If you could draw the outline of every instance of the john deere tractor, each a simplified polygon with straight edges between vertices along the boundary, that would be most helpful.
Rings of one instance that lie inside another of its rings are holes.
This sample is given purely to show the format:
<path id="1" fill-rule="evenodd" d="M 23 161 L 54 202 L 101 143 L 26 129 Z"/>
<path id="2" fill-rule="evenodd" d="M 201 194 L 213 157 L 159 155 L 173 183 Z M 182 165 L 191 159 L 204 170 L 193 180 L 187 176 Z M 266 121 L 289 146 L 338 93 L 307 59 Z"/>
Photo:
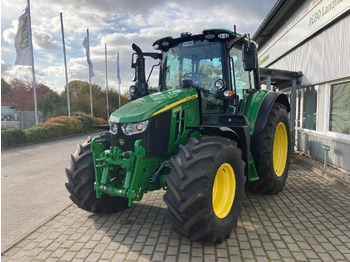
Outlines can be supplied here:
<path id="1" fill-rule="evenodd" d="M 132 205 L 134 201 L 140 201 L 147 192 L 162 189 L 166 190 L 164 200 L 168 208 L 166 216 L 176 231 L 192 239 L 212 243 L 221 242 L 229 236 L 239 217 L 246 188 L 257 193 L 276 194 L 284 187 L 288 174 L 291 146 L 288 114 L 290 106 L 286 95 L 261 89 L 255 44 L 248 35 L 221 29 L 208 29 L 199 34 L 183 33 L 180 38 L 167 37 L 154 41 L 153 48 L 158 51 L 147 53 L 142 51 L 137 45 L 133 44 L 132 68 L 135 70 L 134 83 L 129 89 L 128 98 L 130 102 L 112 113 L 109 119 L 108 131 L 78 146 L 78 150 L 71 157 L 71 166 L 65 170 L 68 180 L 66 186 L 74 203 L 82 209 L 96 213 L 104 213 L 115 212 Z M 159 85 L 157 90 L 149 90 L 145 72 L 145 57 L 159 61 Z"/>

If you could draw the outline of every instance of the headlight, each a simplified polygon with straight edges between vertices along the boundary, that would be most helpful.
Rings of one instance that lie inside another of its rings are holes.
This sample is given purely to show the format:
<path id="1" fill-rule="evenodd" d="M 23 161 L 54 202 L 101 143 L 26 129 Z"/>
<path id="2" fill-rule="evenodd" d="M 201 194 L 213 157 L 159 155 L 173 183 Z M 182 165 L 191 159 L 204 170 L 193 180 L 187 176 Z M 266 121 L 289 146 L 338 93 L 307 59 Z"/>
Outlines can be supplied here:
<path id="1" fill-rule="evenodd" d="M 130 85 L 129 91 L 131 94 L 135 94 L 137 89 L 138 88 L 134 85 L 132 85 L 131 87 Z"/>
<path id="2" fill-rule="evenodd" d="M 223 89 L 224 87 L 224 80 L 220 79 L 219 79 L 215 81 L 215 87 L 218 89 Z"/>
<path id="3" fill-rule="evenodd" d="M 149 121 L 150 120 L 147 120 L 142 122 L 136 123 L 131 123 L 123 124 L 122 123 L 121 128 L 124 134 L 129 136 L 132 135 L 141 133 L 145 131 L 148 125 Z"/>
<path id="4" fill-rule="evenodd" d="M 115 123 L 110 123 L 110 132 L 114 135 L 116 135 L 118 132 L 118 125 Z"/>

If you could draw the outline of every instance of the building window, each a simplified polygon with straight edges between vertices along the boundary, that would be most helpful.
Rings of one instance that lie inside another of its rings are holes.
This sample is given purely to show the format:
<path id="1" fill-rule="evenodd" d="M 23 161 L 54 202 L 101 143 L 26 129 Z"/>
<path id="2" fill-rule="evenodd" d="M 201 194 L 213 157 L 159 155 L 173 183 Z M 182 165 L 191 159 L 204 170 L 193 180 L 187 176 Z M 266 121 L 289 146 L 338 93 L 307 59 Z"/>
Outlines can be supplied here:
<path id="1" fill-rule="evenodd" d="M 317 103 L 317 92 L 315 88 L 315 86 L 311 86 L 304 89 L 303 106 L 303 118 L 302 127 L 306 129 L 315 130 L 316 130 L 316 123 Z"/>
<path id="2" fill-rule="evenodd" d="M 301 91 L 299 90 L 295 91 L 297 92 L 297 111 L 296 118 L 297 120 L 296 125 L 297 127 L 301 127 L 301 116 L 300 118 L 301 110 Z"/>
<path id="3" fill-rule="evenodd" d="M 330 131 L 345 134 L 350 134 L 350 82 L 345 82 L 338 84 L 332 85 L 331 94 L 331 102 L 330 123 Z"/>

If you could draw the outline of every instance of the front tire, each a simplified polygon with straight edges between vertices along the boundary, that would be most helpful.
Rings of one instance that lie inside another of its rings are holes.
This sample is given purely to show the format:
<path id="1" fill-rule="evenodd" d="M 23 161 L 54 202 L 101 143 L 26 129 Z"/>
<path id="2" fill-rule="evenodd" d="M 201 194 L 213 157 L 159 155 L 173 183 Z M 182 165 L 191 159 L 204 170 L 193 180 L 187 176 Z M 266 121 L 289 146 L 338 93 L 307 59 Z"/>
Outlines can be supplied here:
<path id="1" fill-rule="evenodd" d="M 69 168 L 66 168 L 66 175 L 68 180 L 65 185 L 70 194 L 70 199 L 80 208 L 93 213 L 111 213 L 119 211 L 127 207 L 127 198 L 113 197 L 104 193 L 100 199 L 96 198 L 96 193 L 94 189 L 95 176 L 93 158 L 91 148 L 91 136 L 84 144 L 78 144 L 78 150 L 71 157 L 71 164 Z M 107 150 L 110 146 L 110 133 L 102 133 L 100 135 L 101 139 L 97 141 L 103 144 Z"/>
<path id="2" fill-rule="evenodd" d="M 194 240 L 198 240 L 209 243 L 219 243 L 230 236 L 232 229 L 236 226 L 241 209 L 244 196 L 244 186 L 246 178 L 244 174 L 244 170 L 245 164 L 242 159 L 242 153 L 235 142 L 229 139 L 221 137 L 211 137 L 206 136 L 198 138 L 189 138 L 187 145 L 180 145 L 178 154 L 171 159 L 172 168 L 169 174 L 166 178 L 167 186 L 167 191 L 164 196 L 164 200 L 168 207 L 166 215 L 176 231 Z"/>

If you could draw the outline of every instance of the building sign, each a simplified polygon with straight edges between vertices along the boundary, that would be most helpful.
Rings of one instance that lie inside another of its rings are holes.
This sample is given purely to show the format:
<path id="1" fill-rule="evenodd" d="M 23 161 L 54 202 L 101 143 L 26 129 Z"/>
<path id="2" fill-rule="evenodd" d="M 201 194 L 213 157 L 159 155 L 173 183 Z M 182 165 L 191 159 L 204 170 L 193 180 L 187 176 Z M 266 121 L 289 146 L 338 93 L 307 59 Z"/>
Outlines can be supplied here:
<path id="1" fill-rule="evenodd" d="M 284 30 L 277 36 L 273 42 L 272 42 L 259 52 L 259 63 L 262 67 L 266 67 L 270 65 L 290 50 L 308 38 L 343 14 L 350 10 L 350 0 L 322 0 L 309 11 L 298 21 L 293 25 L 289 25 L 286 27 L 291 29 Z"/>

